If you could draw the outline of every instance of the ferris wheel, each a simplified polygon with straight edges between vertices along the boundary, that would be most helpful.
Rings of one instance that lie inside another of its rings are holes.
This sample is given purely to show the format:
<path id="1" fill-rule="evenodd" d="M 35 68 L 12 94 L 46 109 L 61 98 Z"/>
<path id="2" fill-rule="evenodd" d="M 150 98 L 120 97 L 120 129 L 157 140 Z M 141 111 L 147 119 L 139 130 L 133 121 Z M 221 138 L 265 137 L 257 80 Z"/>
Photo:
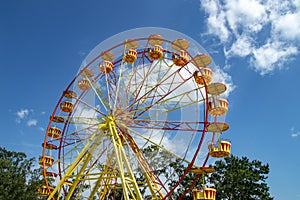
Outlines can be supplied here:
<path id="1" fill-rule="evenodd" d="M 228 108 L 228 101 L 222 96 L 226 90 L 226 84 L 214 81 L 213 72 L 214 64 L 203 48 L 191 38 L 181 33 L 172 30 L 160 28 L 141 28 L 127 31 L 116 35 L 100 43 L 84 60 L 78 73 L 64 90 L 55 107 L 50 119 L 42 146 L 44 151 L 38 161 L 43 168 L 45 184 L 38 189 L 39 194 L 51 199 L 172 199 L 172 194 L 180 183 L 189 172 L 196 173 L 198 178 L 203 175 L 214 171 L 206 166 L 210 157 L 220 158 L 230 155 L 231 142 L 221 139 L 221 134 L 230 127 L 224 121 Z M 215 199 L 216 189 L 202 186 L 201 190 L 193 190 L 194 199 Z M 175 163 L 184 167 L 184 171 L 180 176 L 176 174 L 176 169 L 170 167 L 170 163 Z M 195 185 L 191 184 L 185 191 L 192 190 Z"/>

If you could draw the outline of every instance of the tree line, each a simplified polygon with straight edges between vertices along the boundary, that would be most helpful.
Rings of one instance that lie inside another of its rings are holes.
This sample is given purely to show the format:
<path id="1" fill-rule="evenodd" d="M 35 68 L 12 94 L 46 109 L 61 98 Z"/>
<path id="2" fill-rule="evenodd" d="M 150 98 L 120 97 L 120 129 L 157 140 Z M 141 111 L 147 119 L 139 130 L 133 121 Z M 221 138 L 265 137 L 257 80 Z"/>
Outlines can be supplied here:
<path id="1" fill-rule="evenodd" d="M 272 200 L 267 183 L 267 180 L 270 169 L 268 164 L 264 164 L 258 160 L 250 160 L 246 157 L 239 157 L 232 155 L 221 160 L 216 161 L 212 166 L 215 170 L 214 173 L 207 177 L 207 181 L 215 186 L 217 193 L 216 200 Z M 44 181 L 41 175 L 42 169 L 36 165 L 36 161 L 35 158 L 27 158 L 26 154 L 22 152 L 9 151 L 4 148 L 0 147 L 0 200 L 36 200 L 45 199 L 45 197 L 40 197 L 37 192 L 39 186 L 43 185 Z M 185 179 L 181 182 L 176 191 L 172 195 L 173 199 L 178 199 L 195 178 L 196 175 L 192 173 L 188 173 Z M 175 169 L 177 177 L 174 176 L 174 181 L 167 186 L 171 188 L 176 182 L 176 178 L 184 173 L 185 167 L 177 161 L 173 162 L 170 162 L 167 167 Z M 184 200 L 194 200 L 190 191 L 184 198 Z M 155 173 L 167 173 L 167 169 L 156 167 L 159 171 Z M 115 199 L 121 199 L 122 194 L 121 190 Z M 201 185 L 201 179 L 199 179 L 197 185 Z M 154 150 L 152 146 L 149 151 Z M 160 165 L 158 161 L 156 165 Z"/>

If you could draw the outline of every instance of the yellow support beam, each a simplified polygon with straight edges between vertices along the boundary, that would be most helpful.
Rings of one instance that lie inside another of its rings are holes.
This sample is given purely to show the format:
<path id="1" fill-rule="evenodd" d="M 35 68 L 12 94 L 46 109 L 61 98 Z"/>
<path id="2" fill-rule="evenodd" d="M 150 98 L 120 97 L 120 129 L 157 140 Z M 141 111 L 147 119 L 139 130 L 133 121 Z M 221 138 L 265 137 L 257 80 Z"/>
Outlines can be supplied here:
<path id="1" fill-rule="evenodd" d="M 133 173 L 130 165 L 127 158 L 126 153 L 125 155 L 123 144 L 119 136 L 114 122 L 112 118 L 111 117 L 112 120 L 108 123 L 109 129 L 112 135 L 112 141 L 115 153 L 119 171 L 122 185 L 123 189 L 124 199 L 127 200 L 133 199 L 136 200 L 141 200 L 143 199 L 142 194 L 141 194 L 136 180 Z M 127 170 L 126 175 L 132 180 L 128 181 L 125 177 L 125 174 L 124 169 L 125 169 Z M 131 198 L 129 198 L 128 191 L 131 195 Z M 130 189 L 133 188 L 133 189 L 135 193 Z"/>
<path id="2" fill-rule="evenodd" d="M 82 176 L 84 176 L 84 173 L 88 164 L 91 159 L 96 148 L 97 147 L 100 140 L 103 135 L 101 134 L 102 132 L 101 130 L 99 134 L 97 131 L 97 136 L 95 140 L 85 155 L 86 159 L 85 157 L 84 162 L 81 168 L 79 173 L 77 175 L 75 180 L 74 180 L 72 185 L 70 189 L 69 190 L 68 194 L 65 199 L 65 200 L 69 200 L 72 196 L 74 191 Z"/>
<path id="3" fill-rule="evenodd" d="M 115 172 L 109 172 L 109 167 L 112 161 L 113 156 L 110 156 L 109 160 L 108 161 L 104 166 L 103 172 L 100 175 L 96 180 L 97 180 L 92 191 L 90 195 L 89 200 L 93 200 L 93 198 L 99 189 L 100 189 L 101 185 L 101 181 L 105 182 L 106 184 L 103 186 L 101 187 L 104 187 L 104 190 L 101 191 L 100 200 L 104 200 L 106 195 L 108 191 L 108 185 L 111 185 L 106 183 L 108 183 L 112 180 L 110 179 L 115 179 L 119 177 L 115 175 Z M 108 175 L 105 177 L 103 176 Z"/>
<path id="4" fill-rule="evenodd" d="M 64 200 L 69 200 L 72 196 L 76 188 L 81 181 L 97 180 L 91 189 L 88 199 L 92 199 L 98 191 L 101 199 L 105 199 L 106 195 L 112 190 L 118 188 L 118 185 L 122 187 L 123 191 L 124 200 L 142 200 L 143 198 L 139 188 L 140 188 L 134 175 L 127 153 L 127 151 L 124 147 L 124 140 L 130 140 L 126 142 L 133 151 L 133 155 L 135 156 L 144 175 L 146 181 L 143 187 L 148 187 L 153 197 L 156 198 L 156 195 L 162 197 L 160 189 L 156 182 L 156 178 L 152 175 L 150 167 L 144 162 L 144 158 L 141 152 L 138 151 L 137 145 L 133 139 L 129 134 L 123 137 L 119 134 L 123 133 L 118 132 L 114 119 L 111 115 L 103 119 L 104 122 L 98 125 L 98 131 L 91 135 L 87 142 L 74 161 L 69 166 L 67 171 L 63 176 L 51 194 L 49 195 L 48 200 L 53 199 L 54 195 L 57 194 L 59 199 L 64 185 L 68 179 L 73 178 L 73 183 L 69 187 L 69 191 Z M 112 143 L 112 152 L 108 154 L 107 162 L 102 170 L 99 169 L 99 173 L 93 173 L 91 174 L 87 173 L 89 164 L 99 144 L 98 144 L 103 137 L 105 137 Z M 75 170 L 77 174 L 74 174 Z"/>
<path id="5" fill-rule="evenodd" d="M 151 172 L 152 171 L 147 163 L 144 162 L 145 159 L 142 153 L 139 149 L 133 138 L 129 135 L 127 135 L 128 142 L 132 149 L 136 157 L 145 177 L 147 184 L 152 195 L 154 198 L 157 194 L 156 195 L 156 191 L 160 197 L 163 198 L 163 194 L 162 194 L 155 178 Z"/>
<path id="6" fill-rule="evenodd" d="M 57 185 L 56 186 L 52 193 L 49 196 L 47 200 L 51 200 L 55 194 L 62 186 L 65 182 L 66 178 L 70 176 L 80 164 L 82 162 L 83 162 L 84 155 L 90 144 L 93 140 L 95 136 L 98 133 L 94 133 L 87 142 L 83 149 L 81 151 L 78 155 L 74 162 L 71 165 L 68 170 Z M 59 193 L 61 192 L 60 190 Z"/>

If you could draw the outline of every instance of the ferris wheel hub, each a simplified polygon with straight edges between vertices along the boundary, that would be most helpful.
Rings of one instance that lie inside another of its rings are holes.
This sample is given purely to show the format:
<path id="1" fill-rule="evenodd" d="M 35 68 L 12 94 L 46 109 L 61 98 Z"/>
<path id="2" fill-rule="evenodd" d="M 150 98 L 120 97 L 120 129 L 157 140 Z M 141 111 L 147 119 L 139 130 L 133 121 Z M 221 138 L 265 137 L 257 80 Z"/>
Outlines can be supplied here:
<path id="1" fill-rule="evenodd" d="M 126 111 L 121 109 L 116 109 L 113 113 L 114 118 L 116 123 L 117 124 L 121 126 L 128 125 L 131 123 L 132 123 L 132 117 L 133 119 L 132 113 Z"/>
<path id="2" fill-rule="evenodd" d="M 115 124 L 115 120 L 113 116 L 109 116 L 102 118 L 103 122 L 104 123 L 100 123 L 99 125 L 99 128 L 103 130 L 104 131 L 109 130 L 109 126 L 113 125 Z"/>

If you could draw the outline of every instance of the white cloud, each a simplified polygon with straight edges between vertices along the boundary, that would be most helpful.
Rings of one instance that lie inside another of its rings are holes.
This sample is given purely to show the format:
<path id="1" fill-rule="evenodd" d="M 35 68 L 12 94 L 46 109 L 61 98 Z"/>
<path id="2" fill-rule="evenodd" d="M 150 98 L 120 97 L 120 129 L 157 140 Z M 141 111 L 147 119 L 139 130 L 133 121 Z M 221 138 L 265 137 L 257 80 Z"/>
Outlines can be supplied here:
<path id="1" fill-rule="evenodd" d="M 295 131 L 294 127 L 292 127 L 291 130 L 291 137 L 294 138 L 298 138 L 296 137 L 300 136 L 300 131 Z"/>
<path id="2" fill-rule="evenodd" d="M 275 68 L 281 69 L 288 60 L 294 55 L 298 54 L 298 49 L 294 46 L 288 46 L 285 44 L 280 42 L 274 41 L 276 42 L 269 42 L 253 51 L 253 57 L 251 57 L 250 62 L 256 71 L 263 75 L 275 70 Z"/>
<path id="3" fill-rule="evenodd" d="M 229 95 L 236 87 L 233 83 L 231 76 L 219 67 L 217 67 L 213 72 L 213 82 L 220 82 L 225 84 L 227 88 L 227 89 L 222 95 L 222 97 L 227 98 Z"/>
<path id="4" fill-rule="evenodd" d="M 31 119 L 27 121 L 27 126 L 32 127 L 32 126 L 36 126 L 38 122 L 36 119 Z"/>
<path id="5" fill-rule="evenodd" d="M 252 38 L 245 34 L 244 34 L 237 38 L 237 39 L 232 45 L 228 51 L 224 50 L 225 54 L 226 57 L 237 56 L 241 57 L 245 57 L 249 55 L 250 55 L 253 50 L 253 42 Z"/>
<path id="6" fill-rule="evenodd" d="M 17 117 L 16 122 L 19 123 L 21 122 L 21 120 L 27 117 L 29 113 L 29 110 L 27 109 L 22 109 L 19 111 L 17 111 Z"/>
<path id="7" fill-rule="evenodd" d="M 217 37 L 225 48 L 225 54 L 227 61 L 233 56 L 249 59 L 250 65 L 253 69 L 262 75 L 269 73 L 277 69 L 280 69 L 286 66 L 285 64 L 289 62 L 299 53 L 300 25 L 300 4 L 298 0 L 237 0 L 233 1 L 229 0 L 200 0 L 202 9 L 208 14 L 207 21 L 207 33 Z"/>
<path id="8" fill-rule="evenodd" d="M 21 110 L 17 112 L 18 117 L 21 119 L 25 118 L 29 113 L 29 110 L 27 109 L 21 109 Z"/>
<path id="9" fill-rule="evenodd" d="M 222 42 L 223 42 L 227 41 L 230 35 L 230 31 L 228 29 L 226 25 L 225 13 L 220 7 L 220 5 L 217 0 L 202 0 L 202 5 L 203 9 L 207 11 L 209 14 L 208 18 L 207 19 L 208 29 L 208 33 L 218 35 L 221 41 Z"/>
<path id="10" fill-rule="evenodd" d="M 238 38 L 239 33 L 237 32 L 241 31 L 246 30 L 250 32 L 256 32 L 260 31 L 267 20 L 267 16 L 265 7 L 258 1 L 256 0 L 237 0 L 235 1 L 227 0 L 223 8 L 225 10 L 227 22 L 230 29 Z"/>
<path id="11" fill-rule="evenodd" d="M 86 52 L 82 50 L 80 50 L 79 52 L 78 50 L 78 55 L 81 57 L 86 55 Z"/>
<path id="12" fill-rule="evenodd" d="M 275 34 L 277 34 L 288 40 L 291 40 L 300 39 L 300 11 L 296 12 L 298 13 L 289 13 L 285 15 L 279 17 L 276 21 L 274 19 L 274 30 Z"/>

